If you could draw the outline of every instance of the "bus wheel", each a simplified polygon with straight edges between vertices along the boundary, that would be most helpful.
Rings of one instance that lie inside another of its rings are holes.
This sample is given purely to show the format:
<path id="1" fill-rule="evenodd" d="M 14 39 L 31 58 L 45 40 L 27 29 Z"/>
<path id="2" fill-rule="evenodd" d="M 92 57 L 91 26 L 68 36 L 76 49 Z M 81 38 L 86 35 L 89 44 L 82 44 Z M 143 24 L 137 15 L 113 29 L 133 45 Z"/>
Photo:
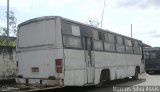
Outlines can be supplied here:
<path id="1" fill-rule="evenodd" d="M 103 86 L 104 82 L 106 81 L 103 74 L 101 72 L 100 81 L 98 85 L 96 85 L 96 87 L 100 87 Z"/>
<path id="2" fill-rule="evenodd" d="M 104 69 L 101 73 L 100 77 L 100 81 L 98 85 L 98 86 L 102 86 L 107 82 L 110 80 L 110 73 L 109 69 Z"/>
<path id="3" fill-rule="evenodd" d="M 133 81 L 134 80 L 137 80 L 138 78 L 138 68 L 136 68 L 135 71 L 135 76 L 132 76 Z"/>
<path id="4" fill-rule="evenodd" d="M 149 73 L 149 70 L 146 70 L 146 73 Z"/>

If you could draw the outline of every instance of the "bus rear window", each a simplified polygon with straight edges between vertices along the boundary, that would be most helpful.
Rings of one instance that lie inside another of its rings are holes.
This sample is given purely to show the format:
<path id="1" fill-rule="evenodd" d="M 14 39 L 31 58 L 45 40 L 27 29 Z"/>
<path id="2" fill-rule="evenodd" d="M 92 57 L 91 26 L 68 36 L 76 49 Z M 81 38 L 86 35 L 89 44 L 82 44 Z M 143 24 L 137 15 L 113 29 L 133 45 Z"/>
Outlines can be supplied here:
<path id="1" fill-rule="evenodd" d="M 22 26 L 20 26 L 19 31 L 18 37 L 19 39 L 18 43 L 19 47 L 25 47 L 40 46 L 44 45 L 53 44 L 55 43 L 55 20 L 44 20 L 40 21 L 37 21 L 26 24 Z"/>

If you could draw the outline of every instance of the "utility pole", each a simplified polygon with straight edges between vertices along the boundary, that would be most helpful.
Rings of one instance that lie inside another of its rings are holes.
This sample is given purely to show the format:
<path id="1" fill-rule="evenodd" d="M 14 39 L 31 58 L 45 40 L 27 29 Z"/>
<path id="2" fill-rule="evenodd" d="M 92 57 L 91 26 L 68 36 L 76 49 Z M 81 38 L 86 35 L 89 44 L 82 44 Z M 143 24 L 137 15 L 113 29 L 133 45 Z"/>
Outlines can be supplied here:
<path id="1" fill-rule="evenodd" d="M 7 33 L 6 31 L 7 35 L 7 47 L 9 44 L 9 0 L 7 0 Z"/>
<path id="2" fill-rule="evenodd" d="M 104 4 L 102 13 L 101 22 L 101 29 L 102 27 L 103 19 L 105 6 L 105 0 L 104 0 Z"/>
<path id="3" fill-rule="evenodd" d="M 132 37 L 132 23 L 131 25 L 131 39 Z"/>

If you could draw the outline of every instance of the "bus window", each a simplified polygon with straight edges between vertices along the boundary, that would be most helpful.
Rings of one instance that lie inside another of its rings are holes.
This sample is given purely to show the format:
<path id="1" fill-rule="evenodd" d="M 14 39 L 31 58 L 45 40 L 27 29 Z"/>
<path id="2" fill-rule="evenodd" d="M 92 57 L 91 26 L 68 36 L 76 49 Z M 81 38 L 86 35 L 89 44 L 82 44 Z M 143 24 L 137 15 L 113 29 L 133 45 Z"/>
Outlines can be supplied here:
<path id="1" fill-rule="evenodd" d="M 108 51 L 115 52 L 115 45 L 114 41 L 115 43 L 114 35 L 110 33 L 106 33 L 104 34 L 105 38 L 104 36 L 105 39 L 104 46 L 105 51 Z"/>
<path id="2" fill-rule="evenodd" d="M 126 53 L 131 54 L 133 53 L 133 51 L 132 47 L 128 46 L 126 46 Z"/>
<path id="3" fill-rule="evenodd" d="M 103 45 L 102 41 L 98 41 L 94 40 L 94 49 L 97 50 L 103 50 Z"/>
<path id="4" fill-rule="evenodd" d="M 72 33 L 72 31 L 71 24 L 67 23 L 62 23 L 62 30 L 63 34 L 67 34 L 71 35 Z"/>
<path id="5" fill-rule="evenodd" d="M 140 49 L 138 47 L 134 47 L 133 50 L 134 50 L 134 54 L 140 54 Z"/>
<path id="6" fill-rule="evenodd" d="M 114 43 L 110 43 L 104 42 L 104 47 L 105 51 L 108 51 L 115 52 L 115 44 Z"/>
<path id="7" fill-rule="evenodd" d="M 121 52 L 124 53 L 125 51 L 125 46 L 124 45 L 116 44 L 116 48 L 117 52 Z"/>
<path id="8" fill-rule="evenodd" d="M 132 41 L 129 39 L 125 38 L 125 45 L 130 46 L 132 46 Z"/>
<path id="9" fill-rule="evenodd" d="M 125 47 L 123 43 L 123 38 L 121 36 L 117 36 L 116 39 L 116 48 L 117 52 L 121 52 L 124 53 L 125 51 Z"/>
<path id="10" fill-rule="evenodd" d="M 106 42 L 108 42 L 108 34 L 106 33 L 104 33 L 104 37 Z"/>
<path id="11" fill-rule="evenodd" d="M 151 54 L 151 59 L 156 58 L 156 53 L 155 52 L 151 52 L 150 56 Z"/>
<path id="12" fill-rule="evenodd" d="M 138 41 L 134 41 L 134 47 L 139 47 Z"/>
<path id="13" fill-rule="evenodd" d="M 98 31 L 97 30 L 93 30 L 93 39 L 99 40 L 98 33 Z"/>
<path id="14" fill-rule="evenodd" d="M 75 25 L 72 25 L 68 23 L 62 23 L 62 30 L 63 34 L 72 35 L 76 36 L 80 36 L 80 30 L 79 26 Z"/>
<path id="15" fill-rule="evenodd" d="M 80 31 L 79 26 L 75 25 L 72 25 L 72 35 L 76 36 L 80 36 Z"/>
<path id="16" fill-rule="evenodd" d="M 100 32 L 98 32 L 98 37 L 99 39 L 97 40 L 103 40 L 103 34 Z"/>
<path id="17" fill-rule="evenodd" d="M 146 51 L 144 52 L 145 56 L 145 59 L 149 59 L 150 58 L 149 54 L 150 55 L 148 51 Z"/>
<path id="18" fill-rule="evenodd" d="M 64 45 L 65 47 L 74 48 L 82 48 L 81 40 L 80 35 L 80 30 L 79 26 L 78 26 L 74 24 L 67 23 L 63 22 L 62 25 L 63 39 Z"/>
<path id="19" fill-rule="evenodd" d="M 110 33 L 108 33 L 109 42 L 115 43 L 113 42 L 115 42 L 114 35 Z"/>
<path id="20" fill-rule="evenodd" d="M 98 40 L 103 40 L 104 36 L 103 36 L 102 32 L 96 31 L 98 30 L 93 30 L 93 39 Z"/>
<path id="21" fill-rule="evenodd" d="M 96 30 L 93 30 L 93 34 L 94 44 L 94 49 L 97 50 L 101 50 L 102 52 L 103 48 L 103 40 L 102 42 L 103 38 L 103 34 L 100 32 Z"/>
<path id="22" fill-rule="evenodd" d="M 140 54 L 139 44 L 138 41 L 133 41 L 133 48 L 134 54 Z"/>
<path id="23" fill-rule="evenodd" d="M 64 46 L 67 47 L 80 48 L 82 48 L 81 42 L 81 38 L 79 37 L 67 35 L 64 35 L 63 38 Z"/>
<path id="24" fill-rule="evenodd" d="M 125 38 L 125 42 L 124 40 L 126 47 L 125 45 L 126 49 L 126 53 L 131 54 L 133 53 L 132 41 L 129 39 Z"/>
<path id="25" fill-rule="evenodd" d="M 117 38 L 116 41 L 117 39 L 117 44 L 123 44 L 123 38 L 120 36 L 115 37 Z"/>

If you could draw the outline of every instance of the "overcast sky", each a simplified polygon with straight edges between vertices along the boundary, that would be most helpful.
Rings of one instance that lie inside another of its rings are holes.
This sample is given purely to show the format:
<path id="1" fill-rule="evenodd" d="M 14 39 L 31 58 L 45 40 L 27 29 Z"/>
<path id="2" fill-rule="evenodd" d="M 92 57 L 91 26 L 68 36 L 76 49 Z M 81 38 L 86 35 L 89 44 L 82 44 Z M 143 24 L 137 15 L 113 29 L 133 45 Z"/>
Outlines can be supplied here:
<path id="1" fill-rule="evenodd" d="M 128 36 L 130 36 L 131 24 L 133 24 L 133 38 L 135 38 L 141 40 L 145 43 L 155 47 L 160 47 L 160 25 L 159 27 L 160 21 L 160 0 L 105 0 L 106 4 L 105 6 L 103 24 L 102 29 L 107 29 L 114 32 Z M 85 23 L 90 19 L 97 19 L 100 23 L 102 14 L 104 0 L 10 0 L 10 10 L 14 11 L 15 15 L 15 16 L 18 20 L 18 24 L 29 19 L 42 16 L 61 16 L 67 18 L 84 23 Z M 2 26 L 6 26 L 6 12 L 6 6 L 7 0 L 0 0 L 0 27 Z"/>

